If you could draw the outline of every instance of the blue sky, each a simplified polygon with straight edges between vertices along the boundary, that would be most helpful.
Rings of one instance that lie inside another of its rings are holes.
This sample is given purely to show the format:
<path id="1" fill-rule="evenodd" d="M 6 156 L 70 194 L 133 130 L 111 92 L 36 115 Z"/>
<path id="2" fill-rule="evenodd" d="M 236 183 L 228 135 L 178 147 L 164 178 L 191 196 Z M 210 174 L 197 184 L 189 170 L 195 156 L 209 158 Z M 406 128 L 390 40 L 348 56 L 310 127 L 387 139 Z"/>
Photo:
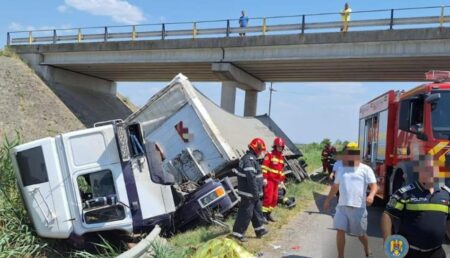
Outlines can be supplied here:
<path id="1" fill-rule="evenodd" d="M 29 1 L 21 0 L 10 1 L 2 0 L 9 3 L 3 4 L 0 13 L 0 42 L 6 42 L 6 32 L 18 30 L 65 28 L 96 26 L 188 21 L 227 19 L 238 18 L 242 9 L 246 10 L 248 17 L 259 17 L 336 12 L 341 9 L 345 1 L 325 0 L 281 0 L 277 1 L 257 0 L 240 1 L 234 0 L 221 1 L 201 0 L 186 1 L 110 0 L 49 0 Z M 279 91 L 273 94 L 272 117 L 295 142 L 305 143 L 320 140 L 324 138 L 356 140 L 358 128 L 357 120 L 359 106 L 364 103 L 390 89 L 407 89 L 417 86 L 417 82 L 403 83 L 384 82 L 380 83 L 302 83 L 274 83 L 274 88 Z M 446 5 L 450 5 L 450 1 L 394 0 L 379 0 L 375 1 L 359 0 L 360 1 L 348 1 L 353 11 Z M 119 82 L 119 92 L 127 96 L 138 105 L 143 105 L 147 99 L 164 86 L 166 82 L 151 83 L 145 82 L 139 83 Z M 217 103 L 220 101 L 220 83 L 194 83 L 200 90 Z M 269 94 L 267 90 L 259 94 L 257 114 L 268 113 Z M 243 92 L 238 90 L 236 113 L 243 114 Z M 419 15 L 418 11 L 407 11 L 405 15 Z M 450 6 L 447 11 L 450 14 Z"/>

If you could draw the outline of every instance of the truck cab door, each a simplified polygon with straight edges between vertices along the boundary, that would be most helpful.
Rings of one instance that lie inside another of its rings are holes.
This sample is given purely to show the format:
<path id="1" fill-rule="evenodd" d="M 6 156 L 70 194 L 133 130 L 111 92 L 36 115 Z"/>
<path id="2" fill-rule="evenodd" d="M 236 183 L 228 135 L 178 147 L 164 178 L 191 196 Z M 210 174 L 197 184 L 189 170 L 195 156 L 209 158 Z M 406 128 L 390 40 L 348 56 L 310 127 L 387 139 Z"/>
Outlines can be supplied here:
<path id="1" fill-rule="evenodd" d="M 70 175 L 72 188 L 75 201 L 72 204 L 72 209 L 76 212 L 77 220 L 81 222 L 75 225 L 75 233 L 79 235 L 89 232 L 111 230 L 122 230 L 132 232 L 132 221 L 129 201 L 119 155 L 115 133 L 112 125 L 108 125 L 67 133 L 61 135 L 61 142 L 63 146 L 67 164 L 68 174 Z"/>
<path id="2" fill-rule="evenodd" d="M 54 138 L 45 138 L 39 140 L 18 146 L 12 149 L 11 153 L 14 166 L 18 180 L 18 184 L 27 210 L 32 220 L 38 235 L 43 237 L 64 239 L 69 237 L 73 229 L 73 219 L 70 212 L 69 205 L 70 201 L 65 190 L 65 185 L 68 183 L 64 175 L 60 166 L 60 160 Z"/>

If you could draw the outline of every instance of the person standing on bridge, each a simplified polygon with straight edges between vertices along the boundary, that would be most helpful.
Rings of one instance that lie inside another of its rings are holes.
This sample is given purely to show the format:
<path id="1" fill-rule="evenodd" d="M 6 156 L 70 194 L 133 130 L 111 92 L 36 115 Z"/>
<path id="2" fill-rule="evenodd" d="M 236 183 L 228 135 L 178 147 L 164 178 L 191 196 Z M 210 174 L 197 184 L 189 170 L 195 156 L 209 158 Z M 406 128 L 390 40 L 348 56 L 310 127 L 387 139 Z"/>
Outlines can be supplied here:
<path id="1" fill-rule="evenodd" d="M 266 146 L 263 140 L 259 138 L 255 138 L 248 145 L 249 149 L 245 155 L 240 159 L 237 173 L 238 183 L 238 193 L 241 198 L 237 215 L 231 236 L 243 242 L 247 241 L 244 234 L 248 227 L 250 222 L 251 221 L 257 237 L 259 238 L 268 233 L 268 232 L 263 225 L 263 218 L 261 212 L 261 201 L 260 199 L 263 195 L 263 177 L 260 165 L 256 158 L 266 151 Z"/>
<path id="2" fill-rule="evenodd" d="M 340 12 L 342 23 L 341 32 L 347 32 L 348 30 L 348 25 L 350 20 L 350 16 L 352 11 L 348 3 L 345 3 L 344 9 Z"/>
<path id="3" fill-rule="evenodd" d="M 239 19 L 239 24 L 241 28 L 243 28 L 247 27 L 249 20 L 249 18 L 245 15 L 245 11 L 243 9 L 241 12 L 241 15 Z M 245 36 L 245 32 L 240 32 L 239 35 L 241 36 Z"/>
<path id="4" fill-rule="evenodd" d="M 377 191 L 377 187 L 375 175 L 372 169 L 367 165 L 360 163 L 360 151 L 356 143 L 348 143 L 346 149 L 341 155 L 343 166 L 337 168 L 335 180 L 327 197 L 322 207 L 326 211 L 330 208 L 330 203 L 339 189 L 340 195 L 334 218 L 334 227 L 337 231 L 336 240 L 339 258 L 344 258 L 345 240 L 345 234 L 347 233 L 358 237 L 364 248 L 366 257 L 373 257 L 369 248 L 367 232 L 367 212 L 366 205 L 372 205 L 375 195 Z M 370 189 L 370 194 L 366 197 L 366 192 L 368 185 Z"/>

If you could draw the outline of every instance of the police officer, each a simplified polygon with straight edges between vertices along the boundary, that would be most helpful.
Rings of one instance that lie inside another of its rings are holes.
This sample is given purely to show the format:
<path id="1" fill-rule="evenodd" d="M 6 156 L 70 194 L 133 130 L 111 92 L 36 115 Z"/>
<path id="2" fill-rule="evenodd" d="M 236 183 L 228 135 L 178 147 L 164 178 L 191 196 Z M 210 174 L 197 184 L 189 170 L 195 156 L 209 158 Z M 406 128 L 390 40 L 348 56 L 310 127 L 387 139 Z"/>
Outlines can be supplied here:
<path id="1" fill-rule="evenodd" d="M 434 165 L 426 165 L 426 163 L 433 164 L 432 157 L 427 159 L 421 159 L 418 167 L 413 170 L 418 171 L 418 179 L 414 183 L 401 188 L 394 193 L 391 197 L 382 216 L 381 226 L 384 240 L 392 233 L 392 219 L 398 219 L 400 223 L 398 233 L 407 239 L 409 246 L 409 251 L 405 257 L 410 258 L 422 257 L 433 258 L 445 258 L 446 256 L 442 246 L 447 230 L 447 221 L 450 219 L 449 214 L 449 192 L 434 187 L 434 183 L 439 171 L 439 166 Z"/>
<path id="2" fill-rule="evenodd" d="M 261 207 L 262 209 L 261 199 L 263 192 L 263 177 L 260 165 L 257 159 L 266 149 L 266 146 L 263 140 L 259 138 L 255 138 L 248 145 L 249 149 L 245 155 L 241 159 L 239 163 L 239 168 L 237 172 L 238 182 L 238 193 L 241 198 L 237 215 L 231 236 L 243 242 L 247 241 L 244 235 L 250 222 L 251 221 L 257 237 L 259 238 L 268 233 L 268 231 L 264 228 Z"/>

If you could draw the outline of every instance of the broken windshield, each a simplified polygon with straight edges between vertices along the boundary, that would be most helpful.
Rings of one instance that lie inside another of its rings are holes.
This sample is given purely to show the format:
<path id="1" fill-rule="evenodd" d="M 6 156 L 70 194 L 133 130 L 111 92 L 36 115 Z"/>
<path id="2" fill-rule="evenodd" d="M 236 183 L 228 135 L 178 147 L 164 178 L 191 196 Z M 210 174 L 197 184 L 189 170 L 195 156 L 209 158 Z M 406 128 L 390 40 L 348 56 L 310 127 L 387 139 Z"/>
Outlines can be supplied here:
<path id="1" fill-rule="evenodd" d="M 445 139 L 450 140 L 450 115 L 449 111 L 450 107 L 450 91 L 445 92 L 441 91 L 440 92 L 439 92 L 441 96 L 438 100 L 431 104 L 432 110 L 431 114 L 433 131 L 434 138 L 441 139 Z"/>

